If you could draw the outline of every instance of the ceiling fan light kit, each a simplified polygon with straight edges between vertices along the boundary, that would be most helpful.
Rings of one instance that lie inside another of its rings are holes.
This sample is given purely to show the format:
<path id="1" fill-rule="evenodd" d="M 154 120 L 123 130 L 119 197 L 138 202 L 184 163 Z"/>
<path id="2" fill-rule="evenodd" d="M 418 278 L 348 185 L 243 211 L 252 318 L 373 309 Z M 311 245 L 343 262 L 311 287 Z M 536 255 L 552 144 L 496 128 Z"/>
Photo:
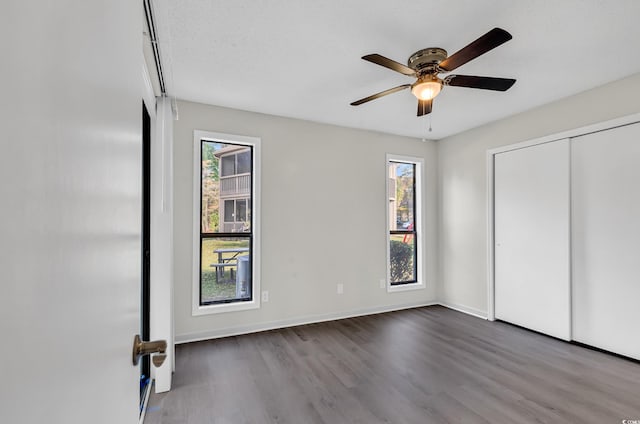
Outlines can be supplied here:
<path id="1" fill-rule="evenodd" d="M 411 86 L 411 91 L 414 96 L 420 100 L 431 100 L 437 96 L 440 92 L 442 87 L 442 80 L 434 76 L 428 76 L 419 79 Z"/>
<path id="2" fill-rule="evenodd" d="M 411 55 L 407 62 L 407 66 L 377 54 L 372 54 L 361 57 L 363 59 L 411 77 L 415 77 L 416 81 L 412 84 L 406 84 L 383 91 L 351 103 L 351 105 L 356 106 L 410 87 L 412 93 L 418 100 L 418 109 L 417 116 L 422 116 L 431 112 L 433 99 L 439 94 L 445 85 L 498 91 L 506 91 L 515 83 L 515 79 L 462 75 L 448 75 L 442 80 L 437 74 L 448 73 L 483 54 L 510 40 L 512 36 L 506 31 L 500 28 L 495 28 L 452 55 L 448 56 L 447 51 L 438 47 L 432 47 L 420 50 Z"/>

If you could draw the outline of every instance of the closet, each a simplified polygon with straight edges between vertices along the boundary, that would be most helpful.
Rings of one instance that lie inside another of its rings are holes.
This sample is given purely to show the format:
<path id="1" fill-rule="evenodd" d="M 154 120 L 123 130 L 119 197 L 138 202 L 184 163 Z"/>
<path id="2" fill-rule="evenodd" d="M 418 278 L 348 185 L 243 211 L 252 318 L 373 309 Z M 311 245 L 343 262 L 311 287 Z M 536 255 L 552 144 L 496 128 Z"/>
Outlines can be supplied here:
<path id="1" fill-rule="evenodd" d="M 564 339 L 570 339 L 570 268 L 569 264 L 570 248 L 569 216 L 570 212 L 569 189 L 569 139 L 556 142 L 536 145 L 531 147 L 504 152 L 495 156 L 494 210 L 495 218 L 495 317 L 509 322 Z"/>
<path id="2" fill-rule="evenodd" d="M 640 360 L 640 230 L 640 122 L 630 122 L 596 129 L 590 128 L 561 139 L 548 138 L 539 143 L 529 143 L 510 146 L 491 152 L 493 167 L 493 243 L 492 250 L 494 314 L 496 318 L 563 339 L 576 341 Z"/>
<path id="3" fill-rule="evenodd" d="M 630 125 L 573 138 L 571 147 L 572 205 L 572 310 L 574 340 L 628 356 L 640 359 L 640 123 Z"/>

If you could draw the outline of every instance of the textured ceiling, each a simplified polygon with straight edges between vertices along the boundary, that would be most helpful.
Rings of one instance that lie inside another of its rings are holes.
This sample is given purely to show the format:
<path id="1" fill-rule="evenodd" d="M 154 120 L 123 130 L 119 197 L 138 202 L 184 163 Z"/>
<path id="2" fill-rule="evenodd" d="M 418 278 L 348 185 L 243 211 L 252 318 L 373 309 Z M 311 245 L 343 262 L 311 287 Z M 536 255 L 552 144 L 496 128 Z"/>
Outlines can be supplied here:
<path id="1" fill-rule="evenodd" d="M 418 0 L 391 1 L 383 0 L 154 0 L 169 95 L 182 99 L 257 112 L 422 138 L 438 139 L 509 116 L 635 73 L 640 72 L 640 0 L 489 1 L 469 0 L 432 1 Z M 494 27 L 504 28 L 514 36 L 512 40 L 459 68 L 453 73 L 517 78 L 516 84 L 505 93 L 446 86 L 435 100 L 432 116 L 416 117 L 417 100 L 407 90 L 355 107 L 348 105 L 352 101 L 397 85 L 414 82 L 411 78 L 359 59 L 365 54 L 378 53 L 402 63 L 415 51 L 428 47 L 442 47 L 451 54 Z M 427 131 L 430 120 L 433 130 Z"/>

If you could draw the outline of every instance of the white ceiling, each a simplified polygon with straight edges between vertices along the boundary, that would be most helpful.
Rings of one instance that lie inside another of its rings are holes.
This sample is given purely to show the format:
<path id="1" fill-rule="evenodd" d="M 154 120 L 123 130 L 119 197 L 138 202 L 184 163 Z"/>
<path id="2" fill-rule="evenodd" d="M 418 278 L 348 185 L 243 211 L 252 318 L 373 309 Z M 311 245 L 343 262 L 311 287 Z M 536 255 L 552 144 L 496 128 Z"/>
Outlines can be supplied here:
<path id="1" fill-rule="evenodd" d="M 182 99 L 257 112 L 422 138 L 438 139 L 521 112 L 635 73 L 640 72 L 640 1 L 636 0 L 482 0 L 402 0 L 154 0 L 169 95 Z M 365 54 L 378 53 L 402 63 L 415 51 L 428 47 L 442 47 L 452 54 L 494 27 L 501 27 L 514 35 L 512 40 L 457 69 L 453 73 L 516 78 L 516 84 L 505 93 L 446 86 L 434 102 L 434 110 L 430 117 L 416 118 L 417 100 L 407 90 L 355 107 L 348 105 L 352 101 L 400 84 L 411 83 L 413 79 L 360 59 Z M 433 131 L 427 132 L 430 118 Z"/>

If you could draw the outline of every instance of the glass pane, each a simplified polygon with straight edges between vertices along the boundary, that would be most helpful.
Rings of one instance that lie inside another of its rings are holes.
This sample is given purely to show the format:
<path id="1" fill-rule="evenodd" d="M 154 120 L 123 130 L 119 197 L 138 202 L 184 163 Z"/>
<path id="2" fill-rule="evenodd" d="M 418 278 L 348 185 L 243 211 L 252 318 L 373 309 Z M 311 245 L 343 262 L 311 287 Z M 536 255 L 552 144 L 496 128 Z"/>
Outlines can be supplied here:
<path id="1" fill-rule="evenodd" d="M 224 203 L 224 222 L 235 222 L 234 217 L 235 211 L 234 204 L 234 200 L 225 200 Z"/>
<path id="2" fill-rule="evenodd" d="M 209 141 L 201 141 L 201 197 L 201 232 L 207 234 L 223 232 L 227 233 L 236 232 L 251 232 L 250 222 L 251 217 L 249 209 L 251 192 L 251 148 L 235 144 Z M 243 175 L 236 175 L 236 157 L 242 169 Z M 236 206 L 233 199 L 246 199 L 243 206 Z"/>
<path id="3" fill-rule="evenodd" d="M 221 176 L 228 176 L 236 174 L 235 169 L 235 155 L 226 155 L 221 157 Z"/>
<path id="4" fill-rule="evenodd" d="M 203 239 L 201 243 L 201 304 L 218 303 L 241 300 L 251 300 L 252 291 L 251 283 L 250 237 L 215 237 Z"/>
<path id="5" fill-rule="evenodd" d="M 249 173 L 251 170 L 251 153 L 249 149 L 237 154 L 237 174 Z"/>
<path id="6" fill-rule="evenodd" d="M 247 220 L 246 217 L 246 200 L 244 199 L 240 199 L 236 200 L 236 213 L 235 217 L 237 222 L 243 222 Z"/>
<path id="7" fill-rule="evenodd" d="M 415 268 L 415 238 L 413 234 L 408 233 L 406 234 L 396 234 L 390 235 L 390 263 L 389 265 L 391 285 L 416 281 Z"/>
<path id="8" fill-rule="evenodd" d="M 415 164 L 394 162 L 389 162 L 389 216 L 390 230 L 410 231 L 414 231 L 414 203 L 415 181 Z"/>

